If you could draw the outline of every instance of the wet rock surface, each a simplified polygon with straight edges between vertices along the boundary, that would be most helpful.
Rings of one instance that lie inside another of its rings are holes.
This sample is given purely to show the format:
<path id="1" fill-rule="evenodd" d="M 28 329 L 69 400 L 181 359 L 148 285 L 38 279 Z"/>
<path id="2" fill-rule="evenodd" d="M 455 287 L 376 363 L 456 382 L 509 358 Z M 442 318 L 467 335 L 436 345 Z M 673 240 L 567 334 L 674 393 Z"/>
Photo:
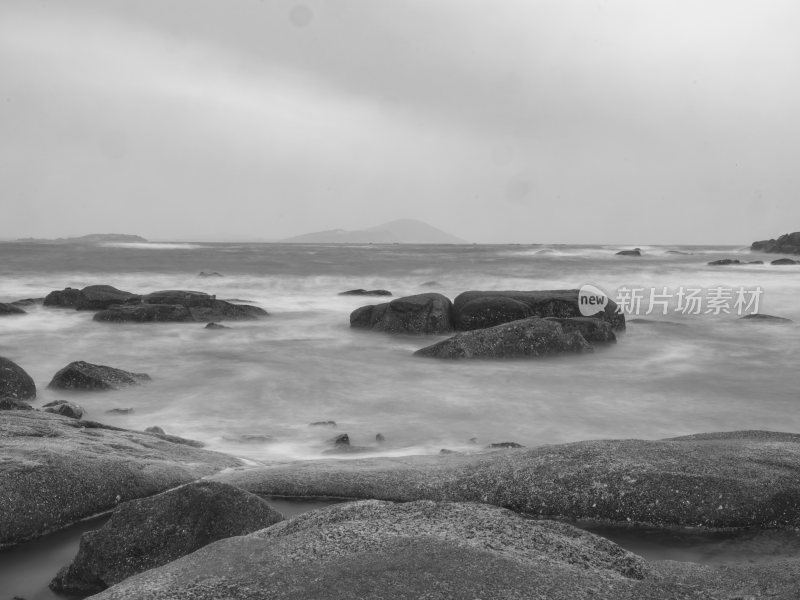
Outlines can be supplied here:
<path id="1" fill-rule="evenodd" d="M 25 310 L 13 304 L 0 303 L 0 317 L 4 316 L 17 315 L 23 315 L 28 313 Z"/>
<path id="2" fill-rule="evenodd" d="M 447 333 L 453 330 L 450 313 L 452 304 L 448 298 L 440 294 L 434 293 L 425 293 L 396 299 L 384 304 L 364 306 L 353 311 L 350 316 L 351 327 L 369 329 L 391 333 L 426 334 L 438 334 Z"/>
<path id="3" fill-rule="evenodd" d="M 0 397 L 12 398 L 19 400 L 30 400 L 36 398 L 36 388 L 35 383 L 29 374 L 19 365 L 7 358 L 0 356 Z"/>
<path id="4" fill-rule="evenodd" d="M 103 365 L 98 365 L 81 361 L 74 361 L 56 373 L 47 387 L 52 389 L 98 391 L 113 390 L 150 381 L 150 376 L 143 373 L 135 373 Z"/>

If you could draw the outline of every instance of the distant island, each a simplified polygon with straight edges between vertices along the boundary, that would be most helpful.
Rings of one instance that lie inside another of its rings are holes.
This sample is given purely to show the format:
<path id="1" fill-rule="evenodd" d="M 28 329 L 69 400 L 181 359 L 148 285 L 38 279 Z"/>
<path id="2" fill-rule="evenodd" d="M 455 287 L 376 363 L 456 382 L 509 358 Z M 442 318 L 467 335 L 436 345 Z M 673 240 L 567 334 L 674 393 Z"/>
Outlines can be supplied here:
<path id="1" fill-rule="evenodd" d="M 349 230 L 337 229 L 314 232 L 284 239 L 279 241 L 289 243 L 326 243 L 369 244 L 367 243 L 386 244 L 400 243 L 407 244 L 464 244 L 468 242 L 421 221 L 412 219 L 400 219 L 365 229 L 361 230 Z"/>
<path id="2" fill-rule="evenodd" d="M 73 243 L 77 244 L 88 243 L 145 243 L 149 240 L 137 235 L 119 234 L 90 234 L 84 236 L 52 239 L 42 238 L 22 238 L 15 241 L 19 242 L 48 243 Z"/>

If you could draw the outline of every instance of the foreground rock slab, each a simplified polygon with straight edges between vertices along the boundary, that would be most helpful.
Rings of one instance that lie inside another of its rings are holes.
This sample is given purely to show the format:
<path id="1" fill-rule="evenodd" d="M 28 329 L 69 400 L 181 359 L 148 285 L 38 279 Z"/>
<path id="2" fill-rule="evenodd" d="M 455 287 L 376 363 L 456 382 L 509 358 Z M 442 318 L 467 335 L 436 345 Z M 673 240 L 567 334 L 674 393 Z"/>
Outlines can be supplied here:
<path id="1" fill-rule="evenodd" d="M 537 317 L 533 317 L 478 330 L 462 332 L 448 339 L 416 351 L 415 355 L 426 357 L 455 359 L 468 358 L 518 358 L 541 357 L 564 353 L 574 353 L 591 352 L 592 348 L 576 329 L 566 334 L 559 323 Z"/>
<path id="2" fill-rule="evenodd" d="M 233 599 L 384 598 L 400 599 L 439 598 L 561 598 L 614 597 L 633 589 L 652 572 L 645 561 L 609 541 L 558 522 L 527 520 L 505 509 L 477 504 L 418 502 L 405 504 L 365 501 L 313 511 L 249 535 L 220 541 L 163 567 L 140 574 L 96 596 L 98 600 L 153 598 Z"/>
<path id="3" fill-rule="evenodd" d="M 101 529 L 84 534 L 81 539 L 80 548 L 73 562 L 62 569 L 50 585 L 51 589 L 59 593 L 88 595 L 99 592 L 133 575 L 168 563 L 220 539 L 248 534 L 279 522 L 284 518 L 263 499 L 233 486 L 207 481 L 197 481 L 148 498 L 126 502 L 115 509 L 110 519 Z"/>
<path id="4" fill-rule="evenodd" d="M 241 466 L 241 462 L 232 457 L 196 448 L 172 438 L 125 430 L 37 411 L 1 411 L 0 419 L 0 547 L 21 542 L 115 507 L 119 502 L 152 495 L 230 467 Z"/>
<path id="5" fill-rule="evenodd" d="M 603 440 L 465 455 L 461 454 L 377 458 L 342 461 L 311 461 L 227 472 L 214 478 L 261 495 L 393 500 L 397 501 L 430 500 L 480 502 L 505 507 L 522 513 L 625 524 L 642 524 L 666 527 L 734 528 L 739 527 L 800 527 L 800 435 L 758 431 L 702 434 L 658 441 L 632 440 Z"/>
<path id="6" fill-rule="evenodd" d="M 18 400 L 28 400 L 36 398 L 36 388 L 35 383 L 30 375 L 20 366 L 9 359 L 0 356 L 0 397 L 12 398 Z"/>
<path id="7" fill-rule="evenodd" d="M 142 373 L 135 373 L 103 365 L 98 365 L 82 361 L 75 361 L 58 371 L 48 385 L 49 389 L 74 390 L 88 390 L 93 391 L 114 390 L 133 385 L 137 385 L 151 380 L 149 375 Z"/>

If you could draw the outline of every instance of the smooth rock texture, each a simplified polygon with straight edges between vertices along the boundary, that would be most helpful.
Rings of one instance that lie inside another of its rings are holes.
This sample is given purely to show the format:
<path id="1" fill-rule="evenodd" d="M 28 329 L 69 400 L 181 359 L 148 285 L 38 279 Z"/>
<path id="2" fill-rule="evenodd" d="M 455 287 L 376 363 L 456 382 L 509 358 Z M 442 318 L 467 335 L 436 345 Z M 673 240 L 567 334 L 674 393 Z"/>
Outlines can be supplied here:
<path id="1" fill-rule="evenodd" d="M 23 315 L 28 313 L 25 310 L 13 304 L 0 303 L 0 316 Z"/>
<path id="2" fill-rule="evenodd" d="M 12 398 L 19 400 L 30 400 L 36 398 L 36 387 L 34 382 L 30 375 L 21 367 L 17 364 L 9 359 L 0 356 L 0 397 Z"/>
<path id="3" fill-rule="evenodd" d="M 102 310 L 114 305 L 134 304 L 140 302 L 140 296 L 136 294 L 118 289 L 112 286 L 106 285 L 93 285 L 82 288 L 76 298 L 75 307 L 78 310 Z"/>
<path id="4" fill-rule="evenodd" d="M 358 328 L 363 328 L 392 333 L 425 334 L 439 334 L 448 333 L 453 330 L 450 313 L 452 304 L 448 298 L 438 293 L 426 293 L 396 299 L 388 303 L 364 306 L 353 311 L 350 316 L 351 327 Z"/>
<path id="5" fill-rule="evenodd" d="M 97 365 L 81 361 L 74 361 L 56 373 L 47 387 L 51 389 L 96 391 L 115 390 L 132 385 L 137 385 L 151 380 L 149 375 L 142 373 L 135 373 L 103 365 Z"/>
<path id="6" fill-rule="evenodd" d="M 459 333 L 452 337 L 416 351 L 415 355 L 424 357 L 458 359 L 465 358 L 517 358 L 540 357 L 564 353 L 579 353 L 592 351 L 591 347 L 576 328 L 568 333 L 564 331 L 559 323 L 535 317 L 513 321 L 493 327 Z"/>
<path id="7" fill-rule="evenodd" d="M 579 290 L 568 290 L 518 291 L 467 291 L 460 294 L 453 301 L 453 320 L 457 329 L 470 330 L 498 324 L 504 312 L 508 312 L 511 305 L 506 300 L 511 300 L 526 305 L 530 312 L 527 316 L 568 318 L 585 316 L 580 311 L 578 298 Z M 603 310 L 592 316 L 610 323 L 615 331 L 625 330 L 625 315 L 617 313 L 618 305 L 610 298 L 608 304 Z M 522 308 L 509 312 L 508 320 L 516 320 Z M 491 302 L 496 302 L 502 298 L 503 303 L 497 303 L 494 313 L 490 312 Z M 482 303 L 482 311 L 475 311 L 474 307 L 479 299 Z M 473 316 L 476 312 L 487 317 L 477 319 Z"/>
<path id="8" fill-rule="evenodd" d="M 175 562 L 133 577 L 95 597 L 99 600 L 152 598 L 165 599 L 336 599 L 552 598 L 567 599 L 615 597 L 633 590 L 653 572 L 645 561 L 611 542 L 562 523 L 528 520 L 501 508 L 475 504 L 420 502 L 401 504 L 367 501 L 315 510 L 247 536 L 221 540 Z"/>
<path id="9" fill-rule="evenodd" d="M 780 259 L 774 260 L 769 264 L 774 265 L 782 266 L 787 265 L 795 265 L 800 264 L 798 261 L 792 259 L 786 258 L 782 258 Z"/>
<path id="10" fill-rule="evenodd" d="M 800 527 L 800 435 L 760 431 L 742 431 L 704 434 L 656 441 L 634 440 L 602 440 L 473 454 L 375 458 L 344 461 L 310 461 L 224 473 L 213 478 L 265 496 L 332 497 L 406 501 L 423 499 L 480 502 L 506 507 L 521 513 L 642 525 L 718 528 L 741 527 Z"/>
<path id="11" fill-rule="evenodd" d="M 133 575 L 168 563 L 220 539 L 248 534 L 279 522 L 284 518 L 263 499 L 233 486 L 207 481 L 198 481 L 146 498 L 129 501 L 115 508 L 110 519 L 98 530 L 88 532 L 82 536 L 78 553 L 72 562 L 61 570 L 49 586 L 56 592 L 68 594 L 91 594 L 99 592 Z"/>
<path id="12" fill-rule="evenodd" d="M 204 450 L 149 434 L 116 428 L 37 411 L 5 411 L 0 413 L 0 547 L 21 542 L 107 510 L 126 500 L 152 495 L 229 467 L 241 466 L 240 461 L 232 457 Z"/>

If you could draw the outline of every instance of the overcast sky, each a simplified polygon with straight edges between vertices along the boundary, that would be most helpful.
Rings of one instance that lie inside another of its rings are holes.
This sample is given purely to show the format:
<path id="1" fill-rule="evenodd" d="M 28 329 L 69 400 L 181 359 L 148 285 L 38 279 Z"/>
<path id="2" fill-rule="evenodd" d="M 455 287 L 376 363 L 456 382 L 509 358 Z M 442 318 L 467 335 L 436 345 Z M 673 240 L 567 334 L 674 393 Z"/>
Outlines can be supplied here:
<path id="1" fill-rule="evenodd" d="M 800 228 L 800 4 L 794 0 L 303 0 L 0 0 L 0 238 L 69 236 L 98 232 L 136 233 L 151 239 L 275 239 L 321 229 L 369 227 L 396 218 L 417 218 L 473 242 L 742 244 Z"/>

